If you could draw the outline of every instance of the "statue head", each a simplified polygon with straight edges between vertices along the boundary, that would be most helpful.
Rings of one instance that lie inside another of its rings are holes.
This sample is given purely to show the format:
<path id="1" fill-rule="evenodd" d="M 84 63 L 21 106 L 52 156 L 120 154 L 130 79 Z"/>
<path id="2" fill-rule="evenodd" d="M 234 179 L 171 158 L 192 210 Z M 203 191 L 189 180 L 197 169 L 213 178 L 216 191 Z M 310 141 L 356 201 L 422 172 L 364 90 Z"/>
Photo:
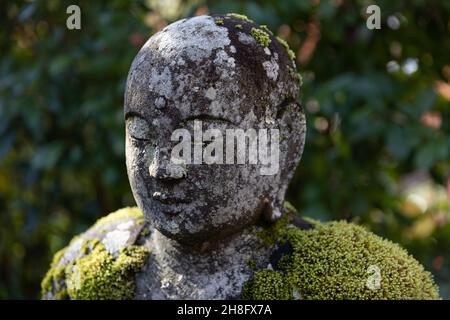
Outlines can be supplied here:
<path id="1" fill-rule="evenodd" d="M 235 233 L 255 223 L 263 216 L 274 221 L 282 214 L 285 191 L 303 152 L 305 133 L 305 119 L 302 109 L 298 103 L 299 81 L 292 55 L 283 41 L 279 41 L 267 28 L 259 26 L 243 16 L 231 14 L 223 16 L 200 16 L 175 22 L 151 37 L 137 54 L 129 71 L 125 96 L 126 144 L 126 164 L 131 187 L 137 204 L 156 229 L 168 237 L 187 244 L 210 242 Z"/>

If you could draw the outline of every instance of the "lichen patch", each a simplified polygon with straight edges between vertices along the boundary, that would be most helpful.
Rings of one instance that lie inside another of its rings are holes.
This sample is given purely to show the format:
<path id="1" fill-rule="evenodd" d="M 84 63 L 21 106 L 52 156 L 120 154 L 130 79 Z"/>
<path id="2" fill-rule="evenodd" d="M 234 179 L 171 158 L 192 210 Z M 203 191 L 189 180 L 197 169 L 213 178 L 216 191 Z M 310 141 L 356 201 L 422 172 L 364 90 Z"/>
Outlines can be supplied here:
<path id="1" fill-rule="evenodd" d="M 274 81 L 276 81 L 278 77 L 279 66 L 275 58 L 273 58 L 269 61 L 266 61 L 262 63 L 263 67 L 266 72 L 268 78 Z"/>
<path id="2" fill-rule="evenodd" d="M 208 99 L 213 100 L 216 98 L 216 90 L 212 87 L 210 87 L 205 93 L 205 95 Z"/>
<path id="3" fill-rule="evenodd" d="M 156 33 L 144 46 L 143 50 L 152 43 L 158 43 L 159 47 L 159 51 L 169 62 L 171 58 L 181 52 L 185 54 L 188 59 L 194 62 L 199 62 L 210 57 L 213 50 L 224 47 L 230 44 L 227 28 L 222 27 L 216 24 L 216 20 L 208 16 L 197 16 L 183 21 L 179 21 L 172 24 L 165 28 L 163 32 Z M 194 37 L 191 30 L 196 30 L 196 34 Z"/>
<path id="4" fill-rule="evenodd" d="M 127 230 L 113 230 L 115 231 L 108 232 L 102 242 L 105 247 L 105 248 L 110 254 L 114 255 L 118 252 L 123 248 L 124 248 L 130 238 L 130 232 Z"/>

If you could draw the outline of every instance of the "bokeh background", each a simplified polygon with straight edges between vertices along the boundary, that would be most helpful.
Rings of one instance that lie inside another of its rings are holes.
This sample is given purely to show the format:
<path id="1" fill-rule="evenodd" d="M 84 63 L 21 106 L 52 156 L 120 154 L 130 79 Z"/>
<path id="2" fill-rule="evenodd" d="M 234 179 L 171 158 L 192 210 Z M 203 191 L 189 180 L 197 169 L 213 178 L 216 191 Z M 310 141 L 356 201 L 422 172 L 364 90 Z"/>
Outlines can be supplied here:
<path id="1" fill-rule="evenodd" d="M 287 197 L 303 214 L 320 220 L 343 219 L 356 222 L 404 246 L 433 273 L 444 298 L 450 297 L 450 16 L 450 1 L 421 0 L 403 1 L 292 0 L 274 1 L 186 1 L 176 0 L 154 1 L 59 1 L 1 1 L 0 8 L 0 298 L 39 298 L 40 282 L 48 267 L 53 254 L 67 244 L 71 237 L 85 230 L 99 217 L 124 206 L 134 205 L 126 174 L 124 156 L 124 125 L 122 107 L 125 80 L 132 59 L 148 37 L 171 22 L 183 17 L 211 13 L 236 12 L 246 14 L 258 23 L 267 25 L 278 35 L 287 41 L 295 52 L 297 64 L 303 79 L 301 101 L 307 113 L 308 132 L 304 155 Z M 381 30 L 369 30 L 366 26 L 365 7 L 375 3 L 381 7 Z M 81 7 L 81 30 L 68 30 L 66 9 L 72 3 Z"/>

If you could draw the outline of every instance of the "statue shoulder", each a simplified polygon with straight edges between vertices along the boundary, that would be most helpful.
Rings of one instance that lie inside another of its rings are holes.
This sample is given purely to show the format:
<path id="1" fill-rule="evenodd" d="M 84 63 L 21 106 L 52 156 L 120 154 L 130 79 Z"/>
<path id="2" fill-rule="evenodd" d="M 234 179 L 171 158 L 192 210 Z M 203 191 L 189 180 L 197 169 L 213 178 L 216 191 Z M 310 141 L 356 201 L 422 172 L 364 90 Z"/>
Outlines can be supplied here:
<path id="1" fill-rule="evenodd" d="M 149 239 L 153 229 L 145 220 L 139 208 L 123 208 L 100 219 L 90 228 L 85 232 L 73 238 L 69 245 L 55 254 L 52 264 L 42 283 L 42 299 L 125 299 L 132 298 L 134 294 L 134 280 L 135 276 L 147 262 L 150 250 L 148 238 Z"/>
<path id="2" fill-rule="evenodd" d="M 404 249 L 397 244 L 380 237 L 360 226 L 345 221 L 321 222 L 288 215 L 267 231 L 267 240 L 276 244 L 268 268 L 256 271 L 251 280 L 246 283 L 243 290 L 243 298 L 248 299 L 401 299 L 439 299 L 438 287 L 434 283 L 432 275 Z"/>

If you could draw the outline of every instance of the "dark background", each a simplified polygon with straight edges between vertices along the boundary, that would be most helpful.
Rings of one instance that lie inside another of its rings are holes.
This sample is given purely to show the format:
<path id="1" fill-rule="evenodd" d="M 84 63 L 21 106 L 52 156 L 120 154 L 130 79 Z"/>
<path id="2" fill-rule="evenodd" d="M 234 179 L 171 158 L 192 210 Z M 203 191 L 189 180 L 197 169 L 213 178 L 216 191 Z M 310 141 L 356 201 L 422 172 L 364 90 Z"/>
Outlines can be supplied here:
<path id="1" fill-rule="evenodd" d="M 450 40 L 450 1 L 348 1 L 344 0 L 222 1 L 123 1 L 49 1 L 1 1 L 0 9 L 0 298 L 39 298 L 40 283 L 55 252 L 65 246 L 72 237 L 88 228 L 99 217 L 124 206 L 134 205 L 125 170 L 123 104 L 124 85 L 131 60 L 149 36 L 179 18 L 198 14 L 236 12 L 245 14 L 260 24 L 266 24 L 278 35 L 287 40 L 295 52 L 298 68 L 303 77 L 301 101 L 307 113 L 308 132 L 304 156 L 289 190 L 288 199 L 305 215 L 321 220 L 344 219 L 365 225 L 373 231 L 403 245 L 435 275 L 443 297 L 450 297 Z M 375 3 L 381 7 L 381 30 L 369 30 L 366 26 L 365 7 Z M 66 9 L 72 3 L 81 7 L 81 30 L 68 30 Z"/>

